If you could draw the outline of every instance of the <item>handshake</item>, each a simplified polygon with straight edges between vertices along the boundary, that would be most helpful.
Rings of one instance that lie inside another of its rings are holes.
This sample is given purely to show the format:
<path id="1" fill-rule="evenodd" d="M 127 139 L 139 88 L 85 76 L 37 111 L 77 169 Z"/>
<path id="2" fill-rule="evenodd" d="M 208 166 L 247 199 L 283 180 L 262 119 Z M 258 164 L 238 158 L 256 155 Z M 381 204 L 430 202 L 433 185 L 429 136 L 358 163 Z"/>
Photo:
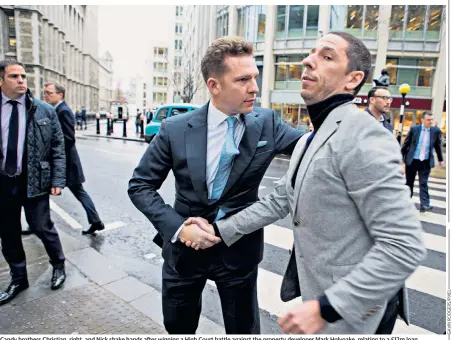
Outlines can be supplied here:
<path id="1" fill-rule="evenodd" d="M 179 240 L 187 246 L 192 248 L 196 250 L 209 248 L 221 242 L 221 238 L 215 236 L 215 231 L 212 225 L 205 219 L 201 217 L 190 217 L 185 221 L 183 226 L 178 236 Z"/>

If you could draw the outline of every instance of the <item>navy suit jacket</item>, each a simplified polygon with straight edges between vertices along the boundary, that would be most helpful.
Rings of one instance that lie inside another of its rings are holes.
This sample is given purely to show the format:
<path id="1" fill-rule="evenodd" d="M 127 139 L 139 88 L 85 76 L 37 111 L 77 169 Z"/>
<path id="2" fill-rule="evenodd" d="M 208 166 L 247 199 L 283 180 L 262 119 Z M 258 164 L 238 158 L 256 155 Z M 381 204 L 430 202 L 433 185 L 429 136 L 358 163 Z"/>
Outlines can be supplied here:
<path id="1" fill-rule="evenodd" d="M 402 150 L 403 160 L 408 167 L 413 162 L 414 156 L 415 151 L 418 144 L 422 125 L 417 125 L 410 128 L 402 147 L 401 152 Z M 441 130 L 436 127 L 431 127 L 430 130 L 429 157 L 430 166 L 432 169 L 435 165 L 433 153 L 433 149 L 435 149 L 439 162 L 443 161 L 443 157 L 441 145 Z"/>
<path id="2" fill-rule="evenodd" d="M 75 144 L 75 122 L 74 115 L 72 111 L 67 104 L 63 101 L 60 105 L 57 106 L 56 110 L 60 123 L 64 137 L 66 157 L 66 186 L 70 186 L 76 184 L 80 184 L 85 182 L 85 178 L 80 160 Z"/>
<path id="3" fill-rule="evenodd" d="M 164 120 L 158 133 L 151 143 L 137 166 L 129 183 L 128 193 L 133 203 L 151 222 L 159 233 L 153 241 L 162 246 L 162 256 L 169 265 L 181 275 L 189 275 L 208 251 L 196 251 L 187 247 L 179 241 L 172 244 L 170 240 L 186 219 L 191 216 L 201 216 L 213 223 L 220 207 L 226 213 L 226 217 L 247 207 L 258 200 L 259 185 L 272 159 L 281 152 L 290 153 L 303 133 L 282 122 L 273 110 L 258 108 L 244 116 L 246 128 L 239 147 L 240 154 L 236 157 L 227 183 L 219 200 L 209 200 L 206 182 L 207 128 L 208 103 L 199 109 Z M 263 259 L 263 231 L 259 230 L 242 238 L 231 247 L 227 247 L 222 243 L 216 245 L 224 264 L 231 269 L 255 266 Z M 167 205 L 157 192 L 171 170 L 174 172 L 176 191 L 174 206 Z M 258 141 L 267 141 L 266 146 L 257 147 Z"/>

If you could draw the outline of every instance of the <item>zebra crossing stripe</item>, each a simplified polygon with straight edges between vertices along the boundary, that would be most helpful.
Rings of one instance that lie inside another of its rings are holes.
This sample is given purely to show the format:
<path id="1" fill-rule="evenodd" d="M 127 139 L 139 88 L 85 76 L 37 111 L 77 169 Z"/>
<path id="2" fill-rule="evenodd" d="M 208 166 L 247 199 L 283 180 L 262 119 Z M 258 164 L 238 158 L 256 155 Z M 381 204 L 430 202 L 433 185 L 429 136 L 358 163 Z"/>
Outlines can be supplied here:
<path id="1" fill-rule="evenodd" d="M 428 185 L 429 189 L 432 188 L 442 189 L 446 189 L 446 186 L 443 184 L 441 184 L 433 182 L 428 182 Z M 417 180 L 415 183 L 416 186 L 419 186 L 419 182 Z"/>
<path id="2" fill-rule="evenodd" d="M 444 225 L 445 227 L 446 223 L 446 215 L 443 215 L 430 212 L 425 212 L 423 213 L 419 212 L 419 216 L 421 221 L 435 224 Z"/>
<path id="3" fill-rule="evenodd" d="M 442 201 L 438 200 L 430 199 L 430 205 L 434 207 L 441 208 L 447 208 L 447 203 L 446 201 Z M 420 199 L 419 197 L 415 196 L 416 197 L 412 197 L 411 199 L 413 203 L 419 203 Z"/>
<path id="4" fill-rule="evenodd" d="M 446 198 L 446 192 L 436 190 L 432 190 L 428 189 L 429 195 L 440 197 L 442 197 Z M 413 190 L 414 193 L 418 193 L 420 192 L 418 187 L 414 187 Z"/>
<path id="5" fill-rule="evenodd" d="M 406 281 L 406 287 L 410 289 L 422 292 L 426 294 L 432 295 L 445 300 L 446 298 L 446 277 L 447 273 L 434 269 L 422 266 L 419 266 L 415 271 Z"/>
<path id="6" fill-rule="evenodd" d="M 264 227 L 264 242 L 271 245 L 287 250 L 292 249 L 294 240 L 293 231 L 289 228 L 285 228 L 272 224 Z M 442 236 L 435 235 L 423 232 L 423 237 L 425 248 L 436 251 L 443 253 L 446 253 L 446 238 Z"/>

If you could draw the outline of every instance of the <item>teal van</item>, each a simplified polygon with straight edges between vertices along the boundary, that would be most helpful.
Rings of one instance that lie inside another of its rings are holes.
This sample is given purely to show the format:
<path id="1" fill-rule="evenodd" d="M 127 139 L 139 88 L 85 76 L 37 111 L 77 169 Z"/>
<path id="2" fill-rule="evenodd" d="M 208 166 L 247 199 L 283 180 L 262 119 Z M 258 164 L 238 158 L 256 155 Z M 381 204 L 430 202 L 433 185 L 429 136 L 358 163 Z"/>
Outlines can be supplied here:
<path id="1" fill-rule="evenodd" d="M 178 103 L 173 104 L 169 104 L 165 105 L 159 107 L 155 113 L 151 122 L 146 126 L 144 138 L 147 143 L 150 143 L 154 137 L 159 131 L 161 123 L 164 119 L 181 114 L 197 109 L 200 106 L 190 104 Z"/>

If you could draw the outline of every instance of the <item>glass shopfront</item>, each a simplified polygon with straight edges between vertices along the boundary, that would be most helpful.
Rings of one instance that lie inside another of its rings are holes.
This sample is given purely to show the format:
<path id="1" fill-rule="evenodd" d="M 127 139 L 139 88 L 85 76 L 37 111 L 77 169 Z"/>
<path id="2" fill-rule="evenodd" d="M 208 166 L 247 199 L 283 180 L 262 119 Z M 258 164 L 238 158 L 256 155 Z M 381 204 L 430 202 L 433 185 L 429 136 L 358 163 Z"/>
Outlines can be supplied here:
<path id="1" fill-rule="evenodd" d="M 272 109 L 276 111 L 280 115 L 281 120 L 295 128 L 307 132 L 310 121 L 310 119 L 305 105 L 297 104 L 272 103 Z"/>

